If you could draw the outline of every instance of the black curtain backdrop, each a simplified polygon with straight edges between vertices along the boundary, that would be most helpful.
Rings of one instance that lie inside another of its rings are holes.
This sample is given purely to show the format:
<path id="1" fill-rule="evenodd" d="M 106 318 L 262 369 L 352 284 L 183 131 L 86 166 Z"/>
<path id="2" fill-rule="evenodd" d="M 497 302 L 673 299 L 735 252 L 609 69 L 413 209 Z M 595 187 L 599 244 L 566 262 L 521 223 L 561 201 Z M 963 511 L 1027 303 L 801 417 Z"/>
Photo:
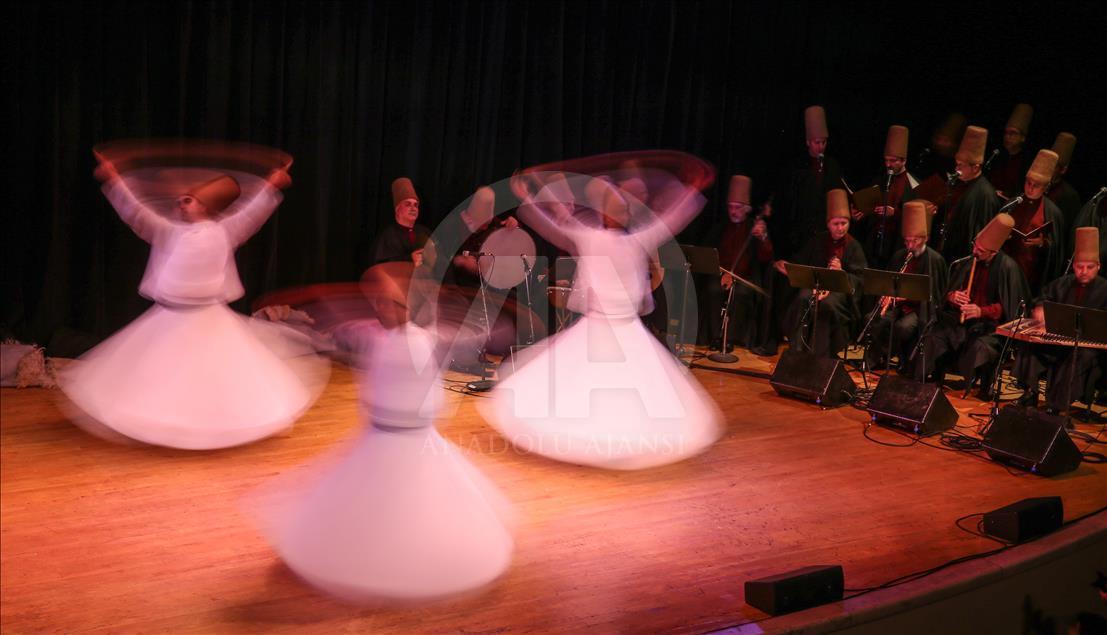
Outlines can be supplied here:
<path id="1" fill-rule="evenodd" d="M 1040 3 L 892 3 L 652 1 L 536 2 L 478 1 L 313 2 L 247 0 L 231 2 L 29 2 L 9 8 L 2 39 L 9 144 L 4 229 L 2 326 L 23 340 L 45 343 L 62 331 L 106 337 L 150 305 L 136 294 L 149 249 L 115 216 L 92 177 L 92 145 L 116 138 L 184 136 L 248 141 L 278 147 L 294 154 L 293 186 L 270 222 L 237 253 L 247 296 L 237 309 L 266 291 L 304 283 L 355 279 L 366 264 L 373 237 L 392 217 L 389 183 L 399 175 L 411 176 L 424 201 L 423 222 L 432 227 L 479 185 L 504 179 L 520 166 L 609 151 L 655 148 L 681 149 L 711 160 L 720 172 L 708 209 L 682 239 L 695 242 L 722 212 L 728 174 L 745 172 L 762 198 L 787 159 L 803 152 L 802 110 L 813 102 L 826 105 L 831 133 L 829 154 L 840 159 L 852 184 L 863 184 L 878 174 L 886 126 L 896 122 L 910 126 L 912 156 L 925 145 L 936 122 L 953 109 L 990 129 L 990 148 L 998 144 L 1010 109 L 1021 100 L 1036 106 L 1029 145 L 1047 147 L 1062 129 L 1079 137 L 1070 177 L 1084 199 L 1107 179 L 1102 5 L 1098 2 Z"/>

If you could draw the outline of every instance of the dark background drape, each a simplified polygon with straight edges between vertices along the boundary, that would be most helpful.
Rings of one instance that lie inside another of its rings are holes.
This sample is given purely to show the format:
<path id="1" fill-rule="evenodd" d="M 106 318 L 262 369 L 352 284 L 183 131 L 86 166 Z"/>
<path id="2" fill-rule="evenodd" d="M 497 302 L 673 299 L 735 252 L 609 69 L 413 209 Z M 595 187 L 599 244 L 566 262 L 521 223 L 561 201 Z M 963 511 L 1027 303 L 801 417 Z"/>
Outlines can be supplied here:
<path id="1" fill-rule="evenodd" d="M 1107 176 L 1102 5 L 1098 2 L 1022 3 L 892 3 L 652 1 L 541 2 L 467 1 L 312 2 L 244 0 L 231 2 L 27 2 L 8 9 L 2 39 L 9 156 L 5 178 L 2 326 L 25 341 L 47 342 L 61 333 L 105 337 L 150 305 L 135 293 L 149 249 L 113 213 L 92 177 L 92 145 L 115 138 L 179 136 L 243 140 L 282 148 L 294 155 L 293 184 L 276 216 L 237 253 L 247 296 L 236 309 L 268 290 L 301 283 L 356 279 L 376 232 L 392 219 L 389 183 L 400 174 L 412 177 L 424 201 L 423 223 L 432 226 L 479 185 L 506 178 L 519 166 L 614 150 L 673 147 L 703 156 L 721 173 L 705 213 L 684 239 L 693 242 L 721 211 L 727 174 L 745 172 L 763 197 L 785 160 L 803 152 L 802 109 L 813 102 L 826 105 L 831 133 L 829 154 L 838 157 L 853 185 L 869 181 L 878 172 L 886 127 L 897 122 L 911 127 L 911 156 L 924 146 L 935 123 L 953 109 L 990 129 L 990 148 L 998 144 L 1011 106 L 1023 100 L 1036 106 L 1029 146 L 1048 146 L 1061 129 L 1079 137 L 1070 178 L 1085 199 Z"/>

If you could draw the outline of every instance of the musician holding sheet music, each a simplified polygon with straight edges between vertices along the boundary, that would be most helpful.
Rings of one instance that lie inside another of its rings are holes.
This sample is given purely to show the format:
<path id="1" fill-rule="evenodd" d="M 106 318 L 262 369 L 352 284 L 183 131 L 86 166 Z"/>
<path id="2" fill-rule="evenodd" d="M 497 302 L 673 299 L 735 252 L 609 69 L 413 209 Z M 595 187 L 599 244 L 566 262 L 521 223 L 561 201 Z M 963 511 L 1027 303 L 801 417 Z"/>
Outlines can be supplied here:
<path id="1" fill-rule="evenodd" d="M 834 357 L 848 344 L 850 322 L 859 319 L 860 311 L 856 294 L 852 296 L 843 293 L 820 291 L 815 342 L 806 342 L 804 316 L 809 306 L 812 290 L 806 289 L 795 294 L 784 316 L 783 328 L 790 337 L 790 346 L 797 350 L 807 350 L 819 356 Z M 854 289 L 860 289 L 862 271 L 868 266 L 862 246 L 848 234 L 850 214 L 846 190 L 834 189 L 826 194 L 827 232 L 821 232 L 810 238 L 805 247 L 792 259 L 795 264 L 843 270 L 849 274 Z M 787 262 L 779 260 L 775 266 L 783 274 L 787 275 Z"/>
<path id="2" fill-rule="evenodd" d="M 897 250 L 902 214 L 903 204 L 914 198 L 913 190 L 920 182 L 906 170 L 909 129 L 901 125 L 891 125 L 888 130 L 883 155 L 883 170 L 872 186 L 852 192 L 853 206 L 853 225 L 851 233 L 864 243 L 870 266 L 882 268 L 894 263 L 890 256 Z"/>
<path id="3" fill-rule="evenodd" d="M 900 360 L 899 367 L 902 372 L 909 372 L 907 361 L 921 330 L 929 321 L 934 310 L 941 306 L 941 301 L 948 279 L 948 267 L 941 255 L 927 244 L 929 233 L 930 215 L 923 201 L 909 201 L 903 205 L 901 230 L 903 247 L 892 255 L 890 262 L 904 273 L 923 274 L 931 277 L 931 299 L 930 304 L 881 298 L 881 302 L 889 305 L 882 308 L 871 328 L 872 332 L 871 344 L 867 350 L 869 368 L 879 369 L 898 352 Z M 889 327 L 893 329 L 893 350 L 890 355 L 886 350 Z"/>
<path id="4" fill-rule="evenodd" d="M 1026 175 L 1021 202 L 1008 211 L 1016 223 L 1011 238 L 1004 246 L 1004 251 L 1013 258 L 1023 272 L 1032 293 L 1036 298 L 1044 284 L 1062 275 L 1068 253 L 1064 246 L 1064 218 L 1059 208 L 1044 193 L 1052 178 L 1058 162 L 1058 155 L 1050 150 L 1040 150 Z"/>
<path id="5" fill-rule="evenodd" d="M 1019 401 L 1022 405 L 1036 406 L 1039 399 L 1039 381 L 1042 375 L 1047 375 L 1046 404 L 1051 411 L 1063 413 L 1068 407 L 1064 400 L 1086 397 L 1087 388 L 1097 381 L 1103 381 L 1104 369 L 1107 365 L 1107 351 L 1081 347 L 1078 351 L 1073 378 L 1072 348 L 1068 346 L 1022 343 L 1016 360 L 1016 374 L 1028 387 Z M 1073 271 L 1047 284 L 1033 303 L 1031 317 L 1039 323 L 1044 323 L 1043 303 L 1047 301 L 1103 310 L 1107 310 L 1107 281 L 1098 275 L 1100 267 L 1099 229 L 1092 227 L 1077 228 L 1073 258 Z"/>

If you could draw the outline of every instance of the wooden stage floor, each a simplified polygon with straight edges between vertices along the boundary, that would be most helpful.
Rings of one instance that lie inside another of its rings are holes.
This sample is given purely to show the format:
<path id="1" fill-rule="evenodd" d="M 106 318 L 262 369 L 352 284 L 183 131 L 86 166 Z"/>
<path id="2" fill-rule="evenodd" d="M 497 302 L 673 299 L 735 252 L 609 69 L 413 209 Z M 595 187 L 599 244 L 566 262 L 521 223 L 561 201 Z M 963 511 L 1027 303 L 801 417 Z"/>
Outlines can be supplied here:
<path id="1" fill-rule="evenodd" d="M 360 429 L 352 373 L 337 366 L 321 399 L 290 432 L 249 446 L 216 452 L 190 452 L 109 444 L 67 423 L 55 404 L 59 391 L 2 389 L 0 619 L 4 633 L 61 632 L 282 632 L 399 631 L 522 632 L 712 630 L 767 617 L 743 602 L 743 582 L 813 564 L 843 564 L 847 588 L 863 588 L 995 547 L 995 543 L 959 530 L 954 520 L 1032 496 L 1062 495 L 1067 519 L 1102 507 L 1107 489 L 1107 465 L 1084 464 L 1075 472 L 1049 479 L 1011 471 L 985 458 L 916 443 L 891 430 L 866 427 L 867 414 L 849 406 L 830 411 L 776 396 L 766 380 L 702 370 L 693 371 L 727 415 L 727 434 L 706 453 L 679 464 L 640 472 L 609 472 L 557 463 L 511 449 L 475 412 L 476 396 L 450 395 L 458 410 L 438 428 L 496 482 L 515 505 L 520 516 L 514 562 L 505 576 L 477 595 L 419 607 L 349 607 L 317 595 L 283 567 L 242 510 L 242 497 L 259 485 L 353 437 Z M 963 426 L 975 426 L 967 413 L 987 411 L 980 401 L 953 399 Z M 745 354 L 739 366 L 767 372 L 770 360 Z M 1083 424 L 1078 429 L 1096 434 L 1101 428 Z"/>

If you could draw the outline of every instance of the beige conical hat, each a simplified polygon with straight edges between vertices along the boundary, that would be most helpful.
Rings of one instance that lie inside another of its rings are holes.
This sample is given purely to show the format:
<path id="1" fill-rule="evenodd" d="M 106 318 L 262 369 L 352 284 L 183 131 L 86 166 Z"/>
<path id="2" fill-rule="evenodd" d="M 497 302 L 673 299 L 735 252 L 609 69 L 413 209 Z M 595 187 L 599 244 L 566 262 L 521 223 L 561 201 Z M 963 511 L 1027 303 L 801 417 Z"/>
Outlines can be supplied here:
<path id="1" fill-rule="evenodd" d="M 187 193 L 214 211 L 221 211 L 230 205 L 242 193 L 237 180 L 227 175 L 222 175 L 190 189 Z"/>
<path id="2" fill-rule="evenodd" d="M 818 105 L 813 105 L 805 109 L 804 115 L 806 135 L 806 139 L 828 138 L 828 130 L 825 111 L 823 107 Z"/>
<path id="3" fill-rule="evenodd" d="M 1074 262 L 1100 262 L 1099 243 L 1099 229 L 1096 227 L 1080 227 L 1076 229 L 1075 238 L 1075 243 L 1073 259 Z"/>
<path id="4" fill-rule="evenodd" d="M 585 202 L 589 208 L 602 213 L 604 209 L 608 194 L 613 189 L 613 185 L 605 178 L 593 177 L 588 179 L 584 189 Z"/>
<path id="5" fill-rule="evenodd" d="M 632 177 L 619 181 L 618 186 L 621 191 L 631 199 L 635 199 L 642 204 L 648 203 L 649 199 L 649 194 L 648 187 L 642 179 L 637 177 Z"/>
<path id="6" fill-rule="evenodd" d="M 474 193 L 467 210 L 467 214 L 474 225 L 478 227 L 492 220 L 494 215 L 495 201 L 495 192 L 489 187 L 483 186 Z"/>
<path id="7" fill-rule="evenodd" d="M 419 199 L 412 182 L 408 177 L 399 177 L 393 181 L 391 188 L 394 207 L 398 206 L 401 202 L 407 199 Z"/>
<path id="8" fill-rule="evenodd" d="M 1014 226 L 1014 218 L 1005 213 L 999 213 L 976 235 L 976 243 L 982 247 L 994 251 L 999 251 L 1008 238 Z"/>
<path id="9" fill-rule="evenodd" d="M 1058 163 L 1058 154 L 1051 150 L 1043 149 L 1039 151 L 1027 173 L 1026 178 L 1041 185 L 1048 184 L 1052 179 Z"/>
<path id="10" fill-rule="evenodd" d="M 928 210 L 925 202 L 921 200 L 914 200 L 904 203 L 901 230 L 902 237 L 928 237 L 930 228 L 931 215 Z"/>
<path id="11" fill-rule="evenodd" d="M 983 163 L 987 141 L 988 132 L 985 128 L 974 126 L 968 126 L 961 141 L 959 149 L 956 155 L 956 159 L 971 164 L 979 165 Z"/>
<path id="12" fill-rule="evenodd" d="M 1006 124 L 1005 129 L 1013 128 L 1021 132 L 1024 136 L 1028 134 L 1030 124 L 1033 114 L 1033 107 L 1028 104 L 1022 103 L 1018 103 L 1014 108 Z"/>
<path id="13" fill-rule="evenodd" d="M 409 320 L 409 292 L 414 269 L 413 262 L 387 262 L 373 266 L 363 274 L 360 285 L 361 290 L 369 300 L 375 315 L 382 324 L 389 328 L 393 328 Z"/>
<path id="14" fill-rule="evenodd" d="M 749 205 L 751 200 L 751 195 L 752 182 L 750 178 L 744 175 L 734 175 L 730 178 L 728 193 L 728 203 L 743 203 Z"/>
<path id="15" fill-rule="evenodd" d="M 964 115 L 955 112 L 949 114 L 934 131 L 931 141 L 932 147 L 940 156 L 953 156 L 963 136 L 967 121 Z"/>
<path id="16" fill-rule="evenodd" d="M 828 191 L 826 196 L 827 204 L 827 211 L 826 220 L 829 221 L 835 218 L 850 218 L 850 211 L 848 197 L 846 190 L 838 188 Z"/>
<path id="17" fill-rule="evenodd" d="M 1075 146 L 1076 138 L 1072 133 L 1066 132 L 1060 132 L 1057 136 L 1053 145 L 1052 150 L 1058 154 L 1058 166 L 1063 168 L 1069 166 Z"/>
<path id="18" fill-rule="evenodd" d="M 901 125 L 892 125 L 888 129 L 884 151 L 884 156 L 894 156 L 902 158 L 907 158 L 908 148 L 909 129 Z"/>

